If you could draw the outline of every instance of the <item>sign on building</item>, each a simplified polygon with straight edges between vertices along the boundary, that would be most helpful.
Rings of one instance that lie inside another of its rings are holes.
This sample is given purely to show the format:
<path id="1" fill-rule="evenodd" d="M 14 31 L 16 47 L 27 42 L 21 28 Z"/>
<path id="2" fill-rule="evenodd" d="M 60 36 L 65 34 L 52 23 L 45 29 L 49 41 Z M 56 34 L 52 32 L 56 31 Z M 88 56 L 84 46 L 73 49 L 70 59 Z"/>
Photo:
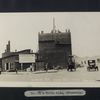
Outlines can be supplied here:
<path id="1" fill-rule="evenodd" d="M 19 54 L 19 63 L 34 63 L 35 61 L 35 54 Z"/>

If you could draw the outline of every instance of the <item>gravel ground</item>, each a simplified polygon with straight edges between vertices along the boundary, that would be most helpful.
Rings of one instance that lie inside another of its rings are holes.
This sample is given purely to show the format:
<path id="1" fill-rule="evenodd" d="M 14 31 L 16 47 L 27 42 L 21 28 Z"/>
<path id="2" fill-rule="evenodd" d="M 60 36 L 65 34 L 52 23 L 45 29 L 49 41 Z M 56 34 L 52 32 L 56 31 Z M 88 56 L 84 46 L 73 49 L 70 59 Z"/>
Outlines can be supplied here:
<path id="1" fill-rule="evenodd" d="M 17 82 L 15 81 L 20 82 L 80 82 L 89 81 L 87 82 L 91 81 L 89 82 L 94 81 L 100 81 L 100 71 L 93 71 L 89 72 L 84 68 L 78 68 L 77 70 L 73 72 L 69 72 L 65 69 L 66 70 L 58 70 L 60 71 L 54 70 L 50 70 L 47 72 L 43 71 L 29 72 L 18 72 L 18 74 L 17 74 L 14 72 L 2 72 L 2 74 L 0 76 L 0 81 L 12 81 Z"/>

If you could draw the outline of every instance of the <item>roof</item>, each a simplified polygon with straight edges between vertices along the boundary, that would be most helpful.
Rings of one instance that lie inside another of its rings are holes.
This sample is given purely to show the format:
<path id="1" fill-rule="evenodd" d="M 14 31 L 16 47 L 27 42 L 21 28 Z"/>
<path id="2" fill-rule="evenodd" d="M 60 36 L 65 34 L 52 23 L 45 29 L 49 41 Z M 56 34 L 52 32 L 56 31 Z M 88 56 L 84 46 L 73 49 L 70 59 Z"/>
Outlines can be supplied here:
<path id="1" fill-rule="evenodd" d="M 25 50 L 21 50 L 16 53 L 27 53 L 25 52 L 30 53 L 31 51 L 31 49 L 23 49 Z"/>
<path id="2" fill-rule="evenodd" d="M 39 37 L 39 42 L 48 42 L 52 41 L 59 42 L 59 44 L 71 44 L 71 38 L 70 33 L 43 33 L 45 34 L 40 34 Z"/>
<path id="3" fill-rule="evenodd" d="M 26 50 L 22 50 L 17 52 L 6 52 L 2 54 L 2 58 L 5 58 L 14 56 L 18 56 L 20 54 L 34 54 L 36 53 L 32 53 L 30 49 L 24 49 Z"/>

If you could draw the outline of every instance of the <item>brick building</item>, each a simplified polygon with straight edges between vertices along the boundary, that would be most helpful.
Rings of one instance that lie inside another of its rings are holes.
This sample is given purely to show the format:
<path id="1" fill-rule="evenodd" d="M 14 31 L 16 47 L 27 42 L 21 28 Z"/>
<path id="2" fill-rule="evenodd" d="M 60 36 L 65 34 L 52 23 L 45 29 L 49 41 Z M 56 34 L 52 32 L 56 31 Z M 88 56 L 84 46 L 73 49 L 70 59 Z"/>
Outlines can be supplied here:
<path id="1" fill-rule="evenodd" d="M 7 46 L 6 44 L 6 49 L 4 53 L 2 55 L 2 67 L 3 71 L 11 70 L 17 68 L 19 70 L 24 70 L 30 67 L 30 64 L 31 66 L 34 62 L 35 61 L 31 61 L 30 63 L 29 58 L 28 56 L 29 56 L 32 58 L 34 54 L 35 55 L 36 54 L 31 51 L 33 50 L 27 49 L 19 51 L 11 52 L 10 49 L 10 42 L 9 40 Z M 19 54 L 20 55 L 22 55 L 24 57 L 25 61 L 21 62 L 22 63 L 19 62 L 20 58 Z M 25 60 L 26 62 L 27 57 L 28 57 L 28 61 L 26 63 Z M 33 59 L 35 59 L 34 57 Z"/>
<path id="2" fill-rule="evenodd" d="M 43 63 L 48 63 L 50 69 L 54 67 L 52 66 L 62 66 L 64 68 L 67 64 L 68 56 L 71 55 L 72 55 L 71 42 L 71 33 L 69 29 L 67 32 L 67 30 L 64 32 L 62 32 L 58 30 L 54 30 L 52 31 L 50 32 L 52 33 L 45 33 L 42 31 L 40 32 L 38 38 L 39 36 L 39 57 L 40 55 L 39 59 L 41 60 L 41 59 L 45 62 Z"/>

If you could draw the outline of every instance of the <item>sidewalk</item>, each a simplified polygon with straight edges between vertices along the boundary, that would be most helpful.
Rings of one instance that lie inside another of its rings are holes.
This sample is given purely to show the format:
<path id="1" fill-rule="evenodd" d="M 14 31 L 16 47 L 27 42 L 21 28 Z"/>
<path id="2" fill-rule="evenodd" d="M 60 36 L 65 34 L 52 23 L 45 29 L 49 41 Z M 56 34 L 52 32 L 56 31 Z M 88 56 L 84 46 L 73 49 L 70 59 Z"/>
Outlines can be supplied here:
<path id="1" fill-rule="evenodd" d="M 16 74 L 17 75 L 21 75 L 32 74 L 30 73 L 35 74 L 50 73 L 56 73 L 60 70 L 52 70 L 44 71 L 46 70 L 41 70 L 39 71 L 31 71 L 33 72 L 29 71 L 18 71 L 17 73 L 15 72 L 1 72 L 1 75 L 12 75 Z"/>

